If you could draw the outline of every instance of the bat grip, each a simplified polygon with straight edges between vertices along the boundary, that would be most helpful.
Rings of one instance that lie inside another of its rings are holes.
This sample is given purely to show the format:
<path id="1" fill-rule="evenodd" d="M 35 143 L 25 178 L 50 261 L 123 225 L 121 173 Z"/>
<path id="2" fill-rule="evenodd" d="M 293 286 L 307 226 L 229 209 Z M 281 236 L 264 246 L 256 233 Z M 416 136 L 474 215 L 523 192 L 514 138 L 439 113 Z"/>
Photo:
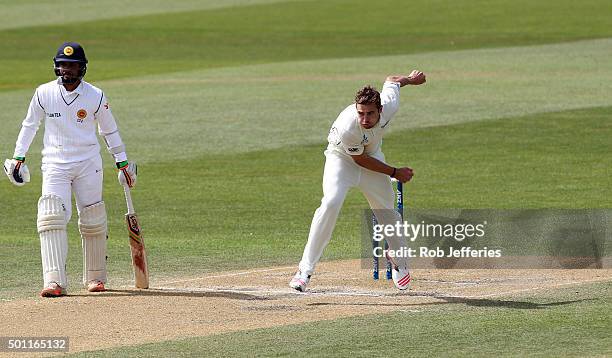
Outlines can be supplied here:
<path id="1" fill-rule="evenodd" d="M 396 202 L 397 209 L 402 219 L 403 219 L 404 215 L 404 197 L 403 184 L 401 181 L 397 181 L 397 185 Z"/>
<path id="2" fill-rule="evenodd" d="M 126 185 L 123 185 L 126 202 L 127 206 L 127 210 L 128 210 L 127 214 L 134 214 L 135 212 L 131 196 L 130 188 Z"/>

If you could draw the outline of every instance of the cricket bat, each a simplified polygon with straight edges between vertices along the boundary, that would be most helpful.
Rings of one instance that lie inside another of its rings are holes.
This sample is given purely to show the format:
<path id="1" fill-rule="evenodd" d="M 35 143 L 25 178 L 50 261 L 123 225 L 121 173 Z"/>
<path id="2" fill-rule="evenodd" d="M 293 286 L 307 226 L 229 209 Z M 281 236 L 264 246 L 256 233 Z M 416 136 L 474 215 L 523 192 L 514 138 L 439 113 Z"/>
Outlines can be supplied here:
<path id="1" fill-rule="evenodd" d="M 140 225 L 136 214 L 134 208 L 129 187 L 124 184 L 124 190 L 127 206 L 127 212 L 125 215 L 129 237 L 129 241 L 133 266 L 135 283 L 135 288 L 147 289 L 149 286 L 149 276 L 147 264 L 146 253 Z"/>

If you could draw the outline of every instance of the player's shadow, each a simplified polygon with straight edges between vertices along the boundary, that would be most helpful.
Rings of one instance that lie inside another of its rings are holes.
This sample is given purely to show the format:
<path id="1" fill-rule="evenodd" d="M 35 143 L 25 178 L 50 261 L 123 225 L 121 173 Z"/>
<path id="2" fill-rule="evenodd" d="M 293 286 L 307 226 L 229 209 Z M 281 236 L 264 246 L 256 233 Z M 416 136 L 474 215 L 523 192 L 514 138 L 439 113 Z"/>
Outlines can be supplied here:
<path id="1" fill-rule="evenodd" d="M 71 297 L 89 297 L 93 298 L 97 297 L 114 298 L 133 296 L 174 297 L 187 297 L 196 298 L 200 297 L 205 298 L 224 298 L 238 300 L 267 300 L 266 297 L 232 291 L 217 291 L 213 290 L 201 291 L 193 291 L 177 289 L 173 290 L 169 289 L 147 289 L 143 290 L 129 289 L 109 289 L 104 292 L 84 294 L 70 294 Z"/>
<path id="2" fill-rule="evenodd" d="M 561 306 L 580 302 L 596 300 L 597 299 L 584 299 L 564 301 L 545 303 L 541 303 L 522 301 L 502 300 L 469 298 L 453 297 L 436 297 L 452 304 L 463 304 L 476 307 L 499 307 L 517 309 L 545 309 L 549 307 Z"/>
<path id="3" fill-rule="evenodd" d="M 451 304 L 463 304 L 476 307 L 491 307 L 500 308 L 498 307 L 517 309 L 544 309 L 551 307 L 565 305 L 579 302 L 597 300 L 595 299 L 585 299 L 565 301 L 546 303 L 540 303 L 519 301 L 484 299 L 455 297 L 435 296 L 430 296 L 445 301 L 413 303 L 353 303 L 331 302 L 320 302 L 307 304 L 310 306 L 375 306 L 402 307 L 429 306 Z"/>

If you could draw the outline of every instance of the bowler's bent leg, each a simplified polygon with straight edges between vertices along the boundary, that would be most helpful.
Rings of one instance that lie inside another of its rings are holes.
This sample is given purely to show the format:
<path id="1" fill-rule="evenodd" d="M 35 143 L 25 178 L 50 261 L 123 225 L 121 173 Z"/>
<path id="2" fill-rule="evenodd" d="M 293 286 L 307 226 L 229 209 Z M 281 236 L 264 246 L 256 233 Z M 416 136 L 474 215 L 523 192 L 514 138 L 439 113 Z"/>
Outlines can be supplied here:
<path id="1" fill-rule="evenodd" d="M 321 205 L 315 212 L 311 225 L 308 239 L 299 268 L 303 275 L 311 275 L 323 252 L 330 240 L 340 211 L 347 193 L 350 188 L 356 184 L 359 174 L 359 170 L 356 164 L 349 158 L 345 158 L 331 152 L 326 152 L 326 160 L 323 178 L 323 197 L 321 201 Z"/>

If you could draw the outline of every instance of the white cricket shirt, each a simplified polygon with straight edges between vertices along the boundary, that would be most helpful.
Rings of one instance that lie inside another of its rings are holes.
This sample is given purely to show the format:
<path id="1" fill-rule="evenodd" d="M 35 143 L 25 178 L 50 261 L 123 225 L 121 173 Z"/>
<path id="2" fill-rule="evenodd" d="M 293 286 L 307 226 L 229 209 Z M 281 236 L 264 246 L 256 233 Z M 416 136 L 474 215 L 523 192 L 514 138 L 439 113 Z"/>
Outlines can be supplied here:
<path id="1" fill-rule="evenodd" d="M 381 103 L 383 106 L 379 122 L 373 127 L 369 129 L 365 129 L 360 125 L 356 106 L 354 103 L 345 108 L 339 115 L 332 125 L 328 137 L 328 149 L 344 155 L 359 155 L 365 153 L 382 161 L 382 154 L 381 150 L 382 138 L 389 125 L 390 121 L 399 108 L 399 100 L 400 84 L 393 82 L 385 82 L 381 94 Z"/>
<path id="2" fill-rule="evenodd" d="M 72 163 L 87 160 L 99 154 L 100 148 L 96 132 L 96 127 L 101 135 L 118 132 L 118 129 L 104 93 L 98 88 L 84 81 L 72 92 L 67 91 L 59 79 L 40 85 L 36 90 L 30 104 L 16 143 L 14 156 L 25 157 L 42 120 L 45 120 L 42 156 L 42 163 Z M 117 162 L 127 160 L 127 155 L 123 152 L 114 155 Z"/>

